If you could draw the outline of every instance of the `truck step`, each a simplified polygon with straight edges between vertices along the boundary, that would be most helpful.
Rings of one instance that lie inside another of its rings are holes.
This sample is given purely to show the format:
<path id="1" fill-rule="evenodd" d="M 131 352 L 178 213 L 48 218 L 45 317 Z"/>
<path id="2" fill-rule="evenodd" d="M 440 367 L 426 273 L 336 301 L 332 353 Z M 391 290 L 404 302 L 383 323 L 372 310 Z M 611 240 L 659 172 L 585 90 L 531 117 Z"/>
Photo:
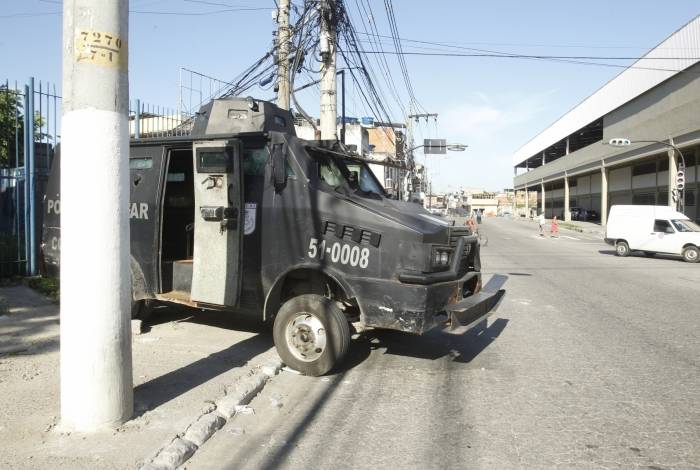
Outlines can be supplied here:
<path id="1" fill-rule="evenodd" d="M 192 280 L 193 264 L 193 260 L 178 260 L 173 263 L 173 281 L 172 285 L 173 291 L 185 292 L 189 294 L 191 291 Z"/>

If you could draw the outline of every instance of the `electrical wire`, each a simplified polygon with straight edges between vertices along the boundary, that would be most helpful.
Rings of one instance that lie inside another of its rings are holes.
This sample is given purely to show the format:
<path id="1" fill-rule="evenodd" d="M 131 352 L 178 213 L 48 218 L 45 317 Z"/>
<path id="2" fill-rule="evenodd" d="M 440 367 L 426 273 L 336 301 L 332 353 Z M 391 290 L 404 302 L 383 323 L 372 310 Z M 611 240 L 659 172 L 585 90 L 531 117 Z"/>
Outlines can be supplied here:
<path id="1" fill-rule="evenodd" d="M 401 41 L 393 6 L 392 0 L 384 0 L 385 8 L 390 27 L 392 39 L 394 43 L 400 68 L 402 72 L 407 90 L 412 103 L 416 106 L 417 109 L 420 109 L 427 113 L 427 110 L 420 104 L 416 98 L 413 86 L 410 77 L 404 55 Z"/>

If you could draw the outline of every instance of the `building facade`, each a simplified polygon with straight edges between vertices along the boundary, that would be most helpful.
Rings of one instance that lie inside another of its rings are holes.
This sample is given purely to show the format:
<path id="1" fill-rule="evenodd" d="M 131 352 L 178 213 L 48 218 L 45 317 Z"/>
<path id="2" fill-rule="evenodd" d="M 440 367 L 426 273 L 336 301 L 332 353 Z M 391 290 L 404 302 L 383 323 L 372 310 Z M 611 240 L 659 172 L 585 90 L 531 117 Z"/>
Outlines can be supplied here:
<path id="1" fill-rule="evenodd" d="M 697 171 L 700 160 L 700 29 L 700 17 L 696 17 L 522 147 L 512 156 L 515 170 L 514 187 L 518 193 L 538 192 L 536 211 L 549 217 L 556 216 L 569 219 L 571 208 L 578 207 L 595 211 L 604 225 L 611 205 L 622 204 L 676 205 L 683 201 L 685 214 L 693 220 L 700 219 L 699 203 L 700 189 Z M 621 147 L 611 146 L 608 141 L 616 138 L 628 139 L 631 144 Z M 679 170 L 684 170 L 685 188 L 679 192 L 677 176 Z M 681 151 L 683 158 L 675 154 L 672 145 Z M 530 203 L 530 196 L 520 196 Z"/>

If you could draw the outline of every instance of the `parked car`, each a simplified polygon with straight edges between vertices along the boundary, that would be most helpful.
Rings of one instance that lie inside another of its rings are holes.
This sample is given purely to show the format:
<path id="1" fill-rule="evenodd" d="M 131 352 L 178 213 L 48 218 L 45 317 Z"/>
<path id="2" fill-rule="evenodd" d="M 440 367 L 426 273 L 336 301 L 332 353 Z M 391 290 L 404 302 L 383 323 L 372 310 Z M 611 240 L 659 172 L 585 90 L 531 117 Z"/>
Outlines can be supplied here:
<path id="1" fill-rule="evenodd" d="M 573 207 L 570 209 L 571 215 L 571 219 L 579 221 L 592 221 L 599 220 L 599 214 L 594 210 L 584 208 L 580 207 Z"/>
<path id="2" fill-rule="evenodd" d="M 642 251 L 646 256 L 652 256 L 656 253 L 660 253 L 681 255 L 686 262 L 698 262 L 700 258 L 700 227 L 683 214 L 667 206 L 642 206 L 616 205 L 611 208 L 610 215 L 608 219 L 605 238 L 606 243 L 615 246 L 617 256 L 627 256 L 634 250 Z"/>

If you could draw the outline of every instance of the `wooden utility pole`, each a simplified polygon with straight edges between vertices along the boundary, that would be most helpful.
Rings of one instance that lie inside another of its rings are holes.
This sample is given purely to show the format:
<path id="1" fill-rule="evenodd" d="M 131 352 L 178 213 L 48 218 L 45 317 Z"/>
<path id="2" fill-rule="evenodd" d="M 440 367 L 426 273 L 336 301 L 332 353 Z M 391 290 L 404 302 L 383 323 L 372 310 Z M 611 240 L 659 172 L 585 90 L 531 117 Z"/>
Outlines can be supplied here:
<path id="1" fill-rule="evenodd" d="M 336 42 L 336 27 L 337 19 L 335 13 L 335 0 L 321 0 L 320 7 L 321 18 L 320 25 L 320 49 L 322 61 L 321 67 L 320 100 L 320 122 L 321 140 L 337 140 L 337 111 L 336 55 L 337 51 Z"/>
<path id="2" fill-rule="evenodd" d="M 290 0 L 279 0 L 279 8 L 277 17 L 278 27 L 278 33 L 277 37 L 278 41 L 278 94 L 277 104 L 281 109 L 289 110 L 290 106 L 290 88 L 289 65 L 288 57 L 289 53 L 290 30 L 289 23 Z"/>
<path id="3" fill-rule="evenodd" d="M 60 342 L 61 428 L 89 432 L 118 425 L 133 415 L 133 395 L 130 314 L 130 247 L 128 210 L 129 188 L 128 53 L 128 0 L 63 0 L 63 104 L 61 156 L 61 271 Z"/>

